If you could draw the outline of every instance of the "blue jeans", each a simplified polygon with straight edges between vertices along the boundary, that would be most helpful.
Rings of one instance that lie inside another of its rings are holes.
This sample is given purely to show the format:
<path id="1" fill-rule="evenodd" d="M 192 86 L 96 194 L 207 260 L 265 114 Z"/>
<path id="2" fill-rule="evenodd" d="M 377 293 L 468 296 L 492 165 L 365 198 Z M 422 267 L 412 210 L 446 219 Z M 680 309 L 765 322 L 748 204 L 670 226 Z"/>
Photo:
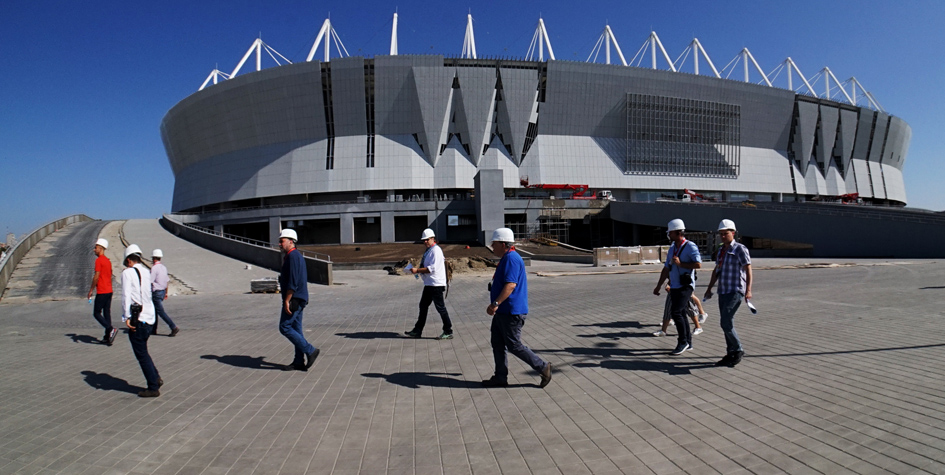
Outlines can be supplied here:
<path id="1" fill-rule="evenodd" d="M 147 389 L 156 391 L 159 388 L 158 381 L 160 377 L 149 354 L 147 346 L 147 342 L 152 330 L 152 325 L 143 322 L 139 322 L 134 331 L 129 331 L 129 340 L 135 356 L 139 363 L 147 382 Z"/>
<path id="2" fill-rule="evenodd" d="M 292 365 L 305 365 L 305 356 L 315 351 L 315 347 L 310 344 L 304 337 L 302 327 L 303 312 L 306 302 L 300 299 L 291 299 L 290 304 L 291 314 L 285 312 L 284 304 L 282 307 L 279 328 L 281 334 L 285 336 L 295 347 L 295 354 Z"/>
<path id="3" fill-rule="evenodd" d="M 108 337 L 112 329 L 110 309 L 113 293 L 105 293 L 103 294 L 96 294 L 94 302 L 93 313 L 94 318 L 105 328 L 106 337 Z"/>
<path id="4" fill-rule="evenodd" d="M 163 301 L 166 294 L 166 290 L 156 290 L 152 292 L 152 299 L 155 309 L 156 315 L 166 322 L 172 330 L 178 327 L 175 324 L 167 314 L 163 306 Z M 155 322 L 155 330 L 157 326 L 157 322 Z"/>
<path id="5" fill-rule="evenodd" d="M 540 372 L 545 369 L 547 363 L 540 358 L 521 342 L 521 332 L 527 315 L 517 315 L 496 313 L 493 317 L 491 328 L 491 341 L 495 362 L 495 378 L 502 380 L 507 380 L 508 374 L 508 363 L 506 350 L 523 361 L 535 370 Z"/>
<path id="6" fill-rule="evenodd" d="M 670 291 L 670 301 L 671 305 L 670 310 L 671 316 L 676 325 L 677 333 L 677 346 L 688 345 L 692 348 L 692 332 L 687 315 L 687 311 L 694 288 L 687 286 L 682 288 L 672 288 Z"/>
<path id="7" fill-rule="evenodd" d="M 742 347 L 740 341 L 734 328 L 734 316 L 737 311 L 744 296 L 744 293 L 734 292 L 733 293 L 719 294 L 720 325 L 723 331 L 726 342 L 726 348 L 727 354 L 731 354 L 737 351 L 742 351 Z"/>

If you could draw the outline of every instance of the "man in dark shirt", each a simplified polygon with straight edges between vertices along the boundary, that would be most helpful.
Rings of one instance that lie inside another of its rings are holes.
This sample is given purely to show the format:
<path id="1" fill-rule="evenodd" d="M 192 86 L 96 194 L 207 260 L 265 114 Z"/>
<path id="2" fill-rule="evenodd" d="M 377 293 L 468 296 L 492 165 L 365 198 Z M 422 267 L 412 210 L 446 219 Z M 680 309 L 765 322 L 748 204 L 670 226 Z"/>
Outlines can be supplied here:
<path id="1" fill-rule="evenodd" d="M 280 247 L 285 254 L 279 280 L 282 298 L 282 306 L 280 320 L 280 331 L 295 347 L 295 354 L 292 364 L 286 365 L 283 369 L 287 371 L 295 370 L 306 371 L 312 366 L 320 351 L 309 343 L 304 336 L 302 328 L 303 311 L 308 301 L 307 278 L 307 272 L 304 258 L 295 245 L 298 239 L 297 233 L 291 229 L 284 229 L 281 234 L 279 240 Z"/>

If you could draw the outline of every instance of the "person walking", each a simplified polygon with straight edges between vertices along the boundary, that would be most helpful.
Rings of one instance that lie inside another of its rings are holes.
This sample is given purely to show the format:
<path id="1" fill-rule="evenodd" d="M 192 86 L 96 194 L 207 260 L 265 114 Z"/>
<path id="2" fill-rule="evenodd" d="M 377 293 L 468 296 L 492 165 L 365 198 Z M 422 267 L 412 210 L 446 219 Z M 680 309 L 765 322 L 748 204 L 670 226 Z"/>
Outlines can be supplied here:
<path id="1" fill-rule="evenodd" d="M 527 281 L 524 261 L 514 249 L 514 234 L 510 228 L 498 228 L 492 235 L 493 254 L 501 259 L 494 274 L 490 290 L 490 303 L 486 310 L 487 314 L 493 317 L 491 327 L 491 344 L 495 361 L 495 374 L 489 379 L 481 381 L 484 387 L 508 387 L 508 369 L 507 352 L 512 354 L 540 373 L 540 387 L 545 388 L 552 380 L 552 365 L 540 358 L 521 341 L 521 334 L 528 312 L 528 302 Z"/>
<path id="2" fill-rule="evenodd" d="M 692 321 L 694 325 L 693 336 L 700 335 L 703 331 L 701 323 L 704 322 L 707 315 L 699 302 L 699 300 L 694 294 L 686 307 L 686 314 Z M 674 324 L 671 315 L 671 301 L 670 288 L 668 285 L 664 288 L 667 292 L 667 296 L 665 300 L 662 324 L 660 331 L 653 333 L 653 336 L 660 337 L 666 336 L 669 324 Z"/>
<path id="3" fill-rule="evenodd" d="M 704 298 L 711 298 L 713 286 L 718 282 L 720 322 L 726 341 L 726 355 L 715 365 L 733 367 L 741 362 L 744 352 L 734 327 L 734 317 L 743 298 L 747 304 L 752 297 L 752 279 L 751 260 L 747 247 L 735 241 L 736 227 L 734 222 L 724 218 L 719 225 L 718 232 L 723 244 L 714 257 L 716 262 Z"/>
<path id="4" fill-rule="evenodd" d="M 123 265 L 127 268 L 121 273 L 122 296 L 122 320 L 129 329 L 129 339 L 134 354 L 139 364 L 147 382 L 147 388 L 138 393 L 139 397 L 156 397 L 160 396 L 159 388 L 164 384 L 149 353 L 147 345 L 152 326 L 156 320 L 154 307 L 151 294 L 151 277 L 148 268 L 142 264 L 140 247 L 135 244 L 131 244 L 125 249 Z"/>
<path id="5" fill-rule="evenodd" d="M 103 238 L 99 238 L 94 246 L 93 251 L 96 257 L 92 282 L 87 296 L 91 300 L 94 292 L 95 296 L 93 310 L 93 316 L 104 328 L 105 334 L 101 341 L 104 345 L 112 346 L 118 330 L 111 325 L 111 305 L 113 293 L 113 288 L 112 284 L 113 274 L 111 262 L 104 254 L 109 242 Z"/>
<path id="6" fill-rule="evenodd" d="M 166 312 L 163 305 L 163 301 L 167 299 L 167 292 L 169 280 L 168 273 L 166 267 L 162 262 L 163 257 L 163 253 L 161 249 L 154 249 L 152 252 L 151 285 L 153 302 L 157 316 L 164 320 L 171 329 L 169 336 L 174 337 L 179 333 L 180 329 L 172 320 Z M 153 334 L 157 334 L 158 323 L 156 320 L 153 329 Z"/>
<path id="7" fill-rule="evenodd" d="M 701 268 L 701 255 L 696 245 L 685 238 L 685 223 L 680 219 L 674 219 L 669 222 L 667 235 L 673 243 L 668 251 L 667 258 L 653 293 L 658 296 L 666 279 L 669 278 L 670 290 L 670 312 L 677 329 L 677 347 L 669 354 L 678 356 L 692 348 L 692 333 L 685 313 L 695 287 L 695 270 Z"/>
<path id="8" fill-rule="evenodd" d="M 295 347 L 295 355 L 292 363 L 283 367 L 285 371 L 297 370 L 306 372 L 313 364 L 321 351 L 312 345 L 305 339 L 302 328 L 303 311 L 308 302 L 307 277 L 307 271 L 304 258 L 296 246 L 298 239 L 296 231 L 292 229 L 285 229 L 280 234 L 279 243 L 281 250 L 285 253 L 279 279 L 282 298 L 282 304 L 279 329 L 281 334 L 285 336 Z"/>
<path id="9" fill-rule="evenodd" d="M 429 306 L 433 303 L 443 322 L 443 331 L 437 339 L 446 340 L 453 338 L 452 324 L 444 300 L 444 292 L 446 291 L 447 279 L 445 260 L 442 250 L 437 244 L 435 235 L 432 229 L 427 228 L 422 231 L 421 239 L 427 248 L 422 258 L 419 267 L 410 268 L 411 274 L 420 275 L 424 283 L 423 291 L 420 299 L 418 319 L 412 330 L 405 332 L 408 337 L 415 338 L 420 338 L 426 322 Z"/>

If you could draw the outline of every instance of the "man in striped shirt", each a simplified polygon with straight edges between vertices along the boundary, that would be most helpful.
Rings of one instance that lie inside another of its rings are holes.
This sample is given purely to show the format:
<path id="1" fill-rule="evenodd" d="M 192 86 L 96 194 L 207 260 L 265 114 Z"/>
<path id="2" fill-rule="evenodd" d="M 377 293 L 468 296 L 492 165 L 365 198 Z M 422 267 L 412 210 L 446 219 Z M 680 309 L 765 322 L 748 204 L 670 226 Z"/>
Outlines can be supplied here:
<path id="1" fill-rule="evenodd" d="M 734 222 L 724 218 L 720 223 L 718 230 L 722 245 L 714 257 L 716 264 L 711 276 L 705 295 L 706 300 L 711 297 L 713 286 L 718 282 L 720 318 L 720 325 L 723 330 L 726 342 L 726 356 L 715 365 L 733 367 L 740 362 L 744 354 L 740 341 L 734 328 L 734 316 L 740 305 L 742 298 L 747 302 L 751 300 L 752 273 L 749 252 L 745 246 L 735 241 L 735 234 L 736 228 Z"/>

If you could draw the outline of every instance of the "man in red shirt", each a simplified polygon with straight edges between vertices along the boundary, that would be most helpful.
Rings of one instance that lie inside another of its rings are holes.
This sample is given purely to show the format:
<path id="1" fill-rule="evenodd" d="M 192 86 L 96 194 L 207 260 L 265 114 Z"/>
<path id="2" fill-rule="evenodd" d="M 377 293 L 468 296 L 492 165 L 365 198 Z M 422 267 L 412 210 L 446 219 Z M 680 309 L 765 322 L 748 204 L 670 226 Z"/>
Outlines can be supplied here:
<path id="1" fill-rule="evenodd" d="M 97 256 L 95 261 L 93 278 L 88 297 L 91 302 L 93 291 L 95 295 L 93 316 L 105 329 L 105 335 L 101 342 L 106 345 L 111 346 L 117 334 L 118 330 L 112 327 L 110 311 L 113 290 L 112 281 L 113 276 L 111 262 L 104 254 L 108 246 L 107 240 L 101 238 L 96 242 L 93 253 Z"/>

